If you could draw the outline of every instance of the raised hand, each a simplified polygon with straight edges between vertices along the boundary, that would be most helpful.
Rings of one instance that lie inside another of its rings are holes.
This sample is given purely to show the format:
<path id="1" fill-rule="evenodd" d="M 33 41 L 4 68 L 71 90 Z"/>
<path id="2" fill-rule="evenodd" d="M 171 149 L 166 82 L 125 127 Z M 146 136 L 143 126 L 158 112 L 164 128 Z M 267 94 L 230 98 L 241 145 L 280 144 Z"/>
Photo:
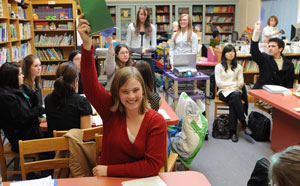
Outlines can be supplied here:
<path id="1" fill-rule="evenodd" d="M 92 46 L 92 40 L 90 36 L 89 35 L 90 31 L 91 33 L 91 28 L 88 21 L 85 19 L 83 19 L 84 15 L 85 14 L 81 14 L 79 18 L 78 29 L 78 31 L 83 42 L 83 46 L 86 50 L 90 50 Z"/>
<path id="2" fill-rule="evenodd" d="M 256 31 L 260 31 L 261 25 L 260 21 L 257 21 L 255 24 L 255 29 Z"/>

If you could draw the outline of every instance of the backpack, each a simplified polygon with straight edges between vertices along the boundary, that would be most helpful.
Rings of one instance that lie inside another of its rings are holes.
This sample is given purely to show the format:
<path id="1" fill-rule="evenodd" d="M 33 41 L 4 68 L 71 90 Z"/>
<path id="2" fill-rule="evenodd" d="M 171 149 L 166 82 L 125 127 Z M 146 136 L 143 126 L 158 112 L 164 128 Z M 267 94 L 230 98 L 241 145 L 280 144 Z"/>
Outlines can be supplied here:
<path id="1" fill-rule="evenodd" d="M 248 121 L 248 126 L 252 131 L 251 137 L 257 141 L 269 141 L 270 137 L 270 121 L 267 117 L 260 113 L 254 111 L 250 113 Z"/>
<path id="2" fill-rule="evenodd" d="M 230 134 L 229 119 L 228 115 L 220 115 L 214 120 L 213 124 L 213 128 L 212 135 L 214 138 L 221 139 L 228 139 L 230 138 Z"/>
<path id="3" fill-rule="evenodd" d="M 270 162 L 265 158 L 260 158 L 256 163 L 253 171 L 249 180 L 247 184 L 247 186 L 268 186 L 269 181 L 268 176 L 268 172 L 270 164 Z"/>

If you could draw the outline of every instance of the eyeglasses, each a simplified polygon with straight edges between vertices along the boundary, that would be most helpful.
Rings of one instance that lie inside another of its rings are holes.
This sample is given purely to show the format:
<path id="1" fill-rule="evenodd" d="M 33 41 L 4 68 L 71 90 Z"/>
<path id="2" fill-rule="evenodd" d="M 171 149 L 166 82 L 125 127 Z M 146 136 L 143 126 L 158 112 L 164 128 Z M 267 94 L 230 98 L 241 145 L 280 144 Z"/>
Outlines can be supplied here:
<path id="1" fill-rule="evenodd" d="M 119 52 L 120 55 L 128 55 L 130 53 L 128 52 Z"/>

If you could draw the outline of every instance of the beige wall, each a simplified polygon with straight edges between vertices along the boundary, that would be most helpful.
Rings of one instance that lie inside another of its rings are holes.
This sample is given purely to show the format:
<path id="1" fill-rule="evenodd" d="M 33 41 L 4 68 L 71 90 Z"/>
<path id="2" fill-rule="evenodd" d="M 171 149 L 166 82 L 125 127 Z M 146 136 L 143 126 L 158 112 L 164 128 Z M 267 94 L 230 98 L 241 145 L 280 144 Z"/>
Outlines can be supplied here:
<path id="1" fill-rule="evenodd" d="M 261 4 L 261 0 L 239 0 L 238 9 L 237 31 L 239 32 L 239 36 L 241 35 L 247 26 L 251 28 L 254 28 L 254 25 L 257 20 L 258 22 L 260 18 Z"/>

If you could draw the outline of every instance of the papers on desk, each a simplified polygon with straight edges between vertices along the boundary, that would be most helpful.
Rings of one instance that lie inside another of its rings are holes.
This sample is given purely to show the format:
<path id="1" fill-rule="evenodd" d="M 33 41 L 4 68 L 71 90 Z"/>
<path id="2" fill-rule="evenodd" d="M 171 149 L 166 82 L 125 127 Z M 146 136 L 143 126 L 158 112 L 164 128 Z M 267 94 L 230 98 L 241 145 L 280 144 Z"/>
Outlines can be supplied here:
<path id="1" fill-rule="evenodd" d="M 282 86 L 274 85 L 264 85 L 262 88 L 266 90 L 271 93 L 276 93 L 274 94 L 278 93 L 291 92 L 290 90 Z"/>
<path id="2" fill-rule="evenodd" d="M 170 120 L 171 118 L 170 117 L 164 109 L 159 109 L 158 112 L 160 114 L 164 117 L 165 120 Z"/>
<path id="3" fill-rule="evenodd" d="M 19 181 L 11 183 L 10 186 L 55 186 L 57 185 L 57 181 L 56 179 L 54 180 L 50 177 L 52 176 L 48 176 L 48 177 L 38 179 L 22 181 Z"/>
<path id="4" fill-rule="evenodd" d="M 159 176 L 152 176 L 154 177 L 150 177 L 138 179 L 127 181 L 122 182 L 122 186 L 167 186 Z"/>

